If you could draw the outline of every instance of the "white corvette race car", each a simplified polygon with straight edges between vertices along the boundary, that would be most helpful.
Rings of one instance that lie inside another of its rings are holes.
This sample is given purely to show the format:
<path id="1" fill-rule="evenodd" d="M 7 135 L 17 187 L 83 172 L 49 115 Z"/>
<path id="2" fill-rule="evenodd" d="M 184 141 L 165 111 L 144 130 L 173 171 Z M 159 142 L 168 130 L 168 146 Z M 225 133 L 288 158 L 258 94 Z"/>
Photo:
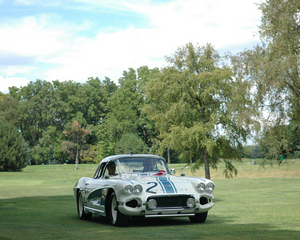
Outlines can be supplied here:
<path id="1" fill-rule="evenodd" d="M 80 219 L 89 219 L 94 214 L 108 217 L 113 225 L 118 226 L 124 225 L 128 222 L 128 218 L 133 216 L 148 217 L 189 217 L 191 222 L 197 222 L 202 223 L 206 221 L 207 213 L 213 206 L 213 193 L 215 185 L 211 180 L 201 178 L 182 176 L 174 177 L 174 170 L 169 171 L 164 159 L 156 155 L 132 154 L 130 155 L 117 155 L 104 158 L 100 163 L 93 178 L 85 177 L 81 178 L 76 184 L 74 188 L 74 194 L 76 199 L 78 214 Z"/>

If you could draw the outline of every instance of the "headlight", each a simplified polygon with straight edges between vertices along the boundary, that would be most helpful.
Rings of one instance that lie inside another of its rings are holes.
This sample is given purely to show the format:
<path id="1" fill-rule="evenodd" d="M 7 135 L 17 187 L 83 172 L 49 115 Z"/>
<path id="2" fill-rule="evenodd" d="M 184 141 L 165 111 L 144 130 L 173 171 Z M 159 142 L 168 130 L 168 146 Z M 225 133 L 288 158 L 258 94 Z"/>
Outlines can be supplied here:
<path id="1" fill-rule="evenodd" d="M 198 191 L 202 192 L 205 191 L 206 186 L 205 185 L 204 183 L 199 183 L 197 186 Z"/>
<path id="2" fill-rule="evenodd" d="M 191 208 L 193 208 L 195 205 L 195 199 L 193 198 L 188 198 L 187 201 L 187 206 Z"/>
<path id="3" fill-rule="evenodd" d="M 211 182 L 209 182 L 206 186 L 206 191 L 210 193 L 213 192 L 213 191 L 215 187 L 215 185 Z"/>
<path id="4" fill-rule="evenodd" d="M 133 190 L 135 193 L 139 193 L 143 191 L 143 190 L 142 186 L 138 184 L 139 185 L 135 185 Z"/>
<path id="5" fill-rule="evenodd" d="M 123 188 L 124 193 L 129 194 L 131 194 L 133 191 L 133 186 L 131 185 L 126 185 L 124 189 Z"/>
<path id="6" fill-rule="evenodd" d="M 149 209 L 155 209 L 157 206 L 157 201 L 155 199 L 151 199 L 147 202 L 149 203 L 147 204 Z"/>

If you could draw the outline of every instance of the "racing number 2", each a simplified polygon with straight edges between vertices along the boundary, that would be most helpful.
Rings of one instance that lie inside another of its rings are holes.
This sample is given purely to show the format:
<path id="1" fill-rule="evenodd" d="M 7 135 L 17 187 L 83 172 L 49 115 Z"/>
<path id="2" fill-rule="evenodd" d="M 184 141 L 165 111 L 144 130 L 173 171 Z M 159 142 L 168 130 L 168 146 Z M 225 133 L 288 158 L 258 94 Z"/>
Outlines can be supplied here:
<path id="1" fill-rule="evenodd" d="M 147 192 L 156 194 L 156 192 L 152 191 L 150 191 L 151 189 L 156 187 L 158 184 L 155 182 L 149 182 L 146 184 L 154 184 L 145 191 Z"/>

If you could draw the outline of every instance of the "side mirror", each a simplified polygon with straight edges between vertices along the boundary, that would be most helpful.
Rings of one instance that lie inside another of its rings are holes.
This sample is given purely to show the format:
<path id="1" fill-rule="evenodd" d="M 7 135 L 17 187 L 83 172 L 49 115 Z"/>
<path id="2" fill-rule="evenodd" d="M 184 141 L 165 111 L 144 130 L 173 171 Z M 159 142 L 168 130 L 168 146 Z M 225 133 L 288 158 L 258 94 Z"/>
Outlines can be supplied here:
<path id="1" fill-rule="evenodd" d="M 175 169 L 171 169 L 170 174 L 174 176 L 176 172 L 176 170 Z"/>
<path id="2" fill-rule="evenodd" d="M 182 173 L 179 175 L 185 177 L 186 175 L 186 173 Z"/>

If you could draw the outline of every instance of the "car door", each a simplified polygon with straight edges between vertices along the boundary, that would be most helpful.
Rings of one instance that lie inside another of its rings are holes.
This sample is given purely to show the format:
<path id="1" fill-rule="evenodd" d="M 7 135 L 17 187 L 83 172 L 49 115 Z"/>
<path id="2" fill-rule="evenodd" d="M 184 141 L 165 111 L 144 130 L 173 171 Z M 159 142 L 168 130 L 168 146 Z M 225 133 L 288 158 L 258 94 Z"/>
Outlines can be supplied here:
<path id="1" fill-rule="evenodd" d="M 95 173 L 94 178 L 90 178 L 86 180 L 85 184 L 86 202 L 86 206 L 100 211 L 104 211 L 105 209 L 104 205 L 105 207 L 106 190 L 104 186 L 104 179 L 100 177 L 102 172 L 103 172 L 105 167 L 105 162 L 98 167 L 98 168 Z"/>

